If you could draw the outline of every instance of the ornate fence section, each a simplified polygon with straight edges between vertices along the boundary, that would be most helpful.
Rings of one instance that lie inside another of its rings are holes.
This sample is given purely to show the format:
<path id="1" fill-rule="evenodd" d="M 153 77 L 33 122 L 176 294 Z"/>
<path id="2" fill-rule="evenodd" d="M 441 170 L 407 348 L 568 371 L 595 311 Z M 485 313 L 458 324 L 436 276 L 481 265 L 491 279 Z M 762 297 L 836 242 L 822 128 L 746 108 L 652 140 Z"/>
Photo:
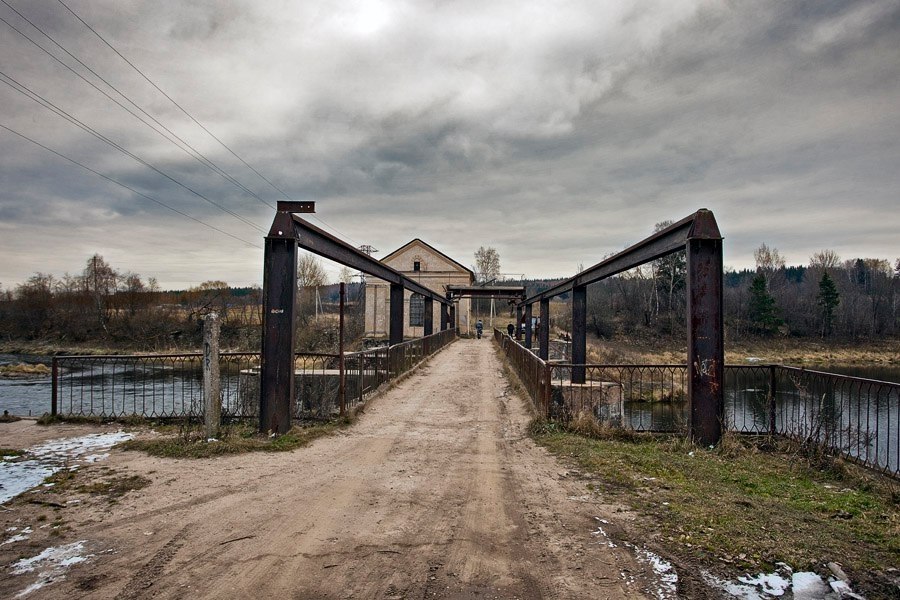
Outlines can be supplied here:
<path id="1" fill-rule="evenodd" d="M 116 418 L 136 416 L 157 419 L 201 417 L 204 413 L 202 353 L 104 356 L 61 356 L 53 359 L 51 409 L 52 415 Z M 327 417 L 339 412 L 343 389 L 345 408 L 349 409 L 361 403 L 382 384 L 410 370 L 425 358 L 455 340 L 455 331 L 446 331 L 393 346 L 344 354 L 344 386 L 341 386 L 340 357 L 336 354 L 298 353 L 294 358 L 295 396 L 292 411 L 293 418 L 312 418 Z M 260 353 L 223 352 L 219 354 L 222 401 L 222 415 L 226 418 L 258 418 L 260 386 Z"/>
<path id="2" fill-rule="evenodd" d="M 728 366 L 724 373 L 724 430 L 750 434 L 781 435 L 847 458 L 895 477 L 900 477 L 900 384 L 777 365 Z M 689 419 L 687 388 L 688 369 L 683 365 L 585 365 L 585 383 L 571 382 L 572 364 L 551 362 L 546 364 L 499 330 L 494 336 L 533 398 L 548 398 L 541 415 L 564 421 L 578 414 L 589 414 L 600 421 L 638 431 L 651 432 L 684 432 Z M 549 374 L 549 390 L 540 385 L 542 368 Z"/>

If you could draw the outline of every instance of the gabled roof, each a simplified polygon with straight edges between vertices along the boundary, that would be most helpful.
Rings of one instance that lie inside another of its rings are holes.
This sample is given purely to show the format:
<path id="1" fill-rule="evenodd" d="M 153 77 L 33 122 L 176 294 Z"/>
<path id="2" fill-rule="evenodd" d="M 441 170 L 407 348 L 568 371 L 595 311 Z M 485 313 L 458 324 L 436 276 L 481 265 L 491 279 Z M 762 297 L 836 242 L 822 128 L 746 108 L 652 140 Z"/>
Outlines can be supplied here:
<path id="1" fill-rule="evenodd" d="M 449 262 L 468 273 L 474 278 L 476 273 L 463 265 L 419 238 L 414 238 L 414 239 L 405 244 L 379 260 L 384 262 L 416 243 L 418 243 L 445 259 Z"/>

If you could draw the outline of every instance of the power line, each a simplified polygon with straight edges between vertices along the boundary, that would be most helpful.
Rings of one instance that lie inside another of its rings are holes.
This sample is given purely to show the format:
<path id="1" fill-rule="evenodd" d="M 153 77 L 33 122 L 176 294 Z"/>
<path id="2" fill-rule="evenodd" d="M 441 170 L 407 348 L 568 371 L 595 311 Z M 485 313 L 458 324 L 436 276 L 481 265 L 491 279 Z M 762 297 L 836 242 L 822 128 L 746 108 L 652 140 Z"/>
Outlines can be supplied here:
<path id="1" fill-rule="evenodd" d="M 263 199 L 205 156 L 193 146 L 149 113 L 71 52 L 27 17 L 5 0 L 0 0 L 6 6 L 79 64 L 121 97 L 132 106 L 155 123 L 169 134 L 168 136 L 124 105 L 46 49 L 25 33 L 0 16 L 0 20 L 21 36 L 117 105 L 162 137 L 201 164 L 209 168 L 231 183 L 273 210 L 275 206 Z"/>
<path id="2" fill-rule="evenodd" d="M 191 120 L 227 150 L 236 158 L 274 189 L 283 195 L 286 199 L 292 200 L 287 194 L 254 168 L 207 128 L 146 75 L 133 63 L 121 53 L 97 31 L 73 10 L 62 0 L 57 0 L 61 5 L 117 55 Z"/>
<path id="3" fill-rule="evenodd" d="M 135 189 L 106 175 L 51 148 L 1 123 L 0 123 L 1 128 L 61 158 L 135 194 L 153 202 L 167 209 L 213 230 L 257 249 L 262 249 L 262 247 L 241 238 L 179 210 L 161 201 Z"/>
<path id="4" fill-rule="evenodd" d="M 139 68 L 119 51 L 96 30 L 62 0 L 57 0 L 72 16 L 80 22 L 121 59 L 162 95 L 199 127 L 262 180 L 288 200 L 293 200 L 290 196 L 251 165 L 204 125 L 152 80 Z M 326 223 L 319 217 L 312 217 L 321 224 L 333 230 L 358 245 L 360 243 Z"/>
<path id="5" fill-rule="evenodd" d="M 73 116 L 6 74 L 0 71 L 0 81 L 37 103 L 85 131 L 129 157 L 159 174 L 186 190 L 246 224 L 265 234 L 265 230 L 231 210 L 219 204 L 187 185 L 182 183 L 143 159 L 134 154 L 112 140 L 106 137 Z"/>

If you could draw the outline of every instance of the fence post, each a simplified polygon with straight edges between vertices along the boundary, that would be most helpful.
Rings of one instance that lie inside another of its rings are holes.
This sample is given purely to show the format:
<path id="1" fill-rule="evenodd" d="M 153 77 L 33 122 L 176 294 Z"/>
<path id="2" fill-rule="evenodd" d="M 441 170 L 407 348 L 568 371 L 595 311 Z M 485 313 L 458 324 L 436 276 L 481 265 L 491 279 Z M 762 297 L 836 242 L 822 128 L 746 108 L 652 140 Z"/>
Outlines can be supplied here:
<path id="1" fill-rule="evenodd" d="M 777 383 L 776 374 L 776 365 L 769 365 L 769 382 L 768 399 L 769 433 L 771 437 L 777 434 L 776 424 L 776 387 Z"/>
<path id="2" fill-rule="evenodd" d="M 219 363 L 219 324 L 218 315 L 214 312 L 209 314 L 204 318 L 203 335 L 203 383 L 205 406 L 204 416 L 206 438 L 214 438 L 218 436 L 221 418 L 220 372 Z"/>
<path id="3" fill-rule="evenodd" d="M 58 377 L 59 373 L 58 368 L 58 362 L 57 357 L 54 356 L 51 361 L 52 380 L 51 399 L 51 415 L 55 417 L 58 413 L 58 386 L 59 382 Z"/>
<path id="4" fill-rule="evenodd" d="M 339 412 L 342 417 L 345 413 L 346 409 L 345 386 L 345 368 L 344 345 L 344 320 L 346 289 L 346 284 L 341 282 L 339 288 L 339 342 L 338 346 L 339 358 L 339 399 L 340 405 Z"/>

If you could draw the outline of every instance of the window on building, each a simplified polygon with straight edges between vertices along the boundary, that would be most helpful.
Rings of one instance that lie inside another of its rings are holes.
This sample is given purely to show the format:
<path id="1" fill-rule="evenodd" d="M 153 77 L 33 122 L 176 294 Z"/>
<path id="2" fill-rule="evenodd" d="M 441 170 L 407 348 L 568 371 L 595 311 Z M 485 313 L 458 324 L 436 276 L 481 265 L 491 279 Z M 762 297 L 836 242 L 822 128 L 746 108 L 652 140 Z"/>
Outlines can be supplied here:
<path id="1" fill-rule="evenodd" d="M 418 326 L 424 326 L 424 296 L 418 294 L 414 294 L 410 297 L 409 308 L 409 324 L 411 327 Z"/>
<path id="2" fill-rule="evenodd" d="M 413 271 L 416 272 L 422 271 L 421 270 L 421 265 L 420 261 L 414 261 L 413 267 Z"/>

